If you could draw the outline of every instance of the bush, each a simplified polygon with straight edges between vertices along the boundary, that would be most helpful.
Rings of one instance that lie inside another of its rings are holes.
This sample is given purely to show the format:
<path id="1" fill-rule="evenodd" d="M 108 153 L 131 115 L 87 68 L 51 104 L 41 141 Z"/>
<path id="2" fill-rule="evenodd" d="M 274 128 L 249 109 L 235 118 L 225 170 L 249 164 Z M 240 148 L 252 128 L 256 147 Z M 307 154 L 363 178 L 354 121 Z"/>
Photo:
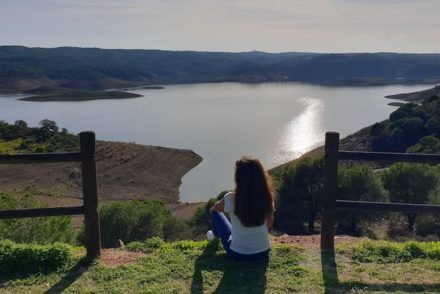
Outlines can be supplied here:
<path id="1" fill-rule="evenodd" d="M 203 206 L 198 208 L 197 209 L 190 221 L 190 224 L 193 230 L 194 234 L 198 235 L 206 233 L 206 231 L 210 229 L 210 210 L 213 205 L 218 201 L 222 199 L 228 192 L 229 191 L 222 191 L 221 193 L 214 198 L 210 198 L 207 203 Z"/>
<path id="2" fill-rule="evenodd" d="M 7 239 L 21 243 L 33 243 L 46 244 L 56 242 L 70 243 L 74 240 L 75 234 L 72 226 L 71 217 L 66 216 L 64 217 L 50 217 L 38 218 L 10 219 L 0 220 L 0 239 Z M 30 194 L 27 194 L 22 197 L 12 197 L 11 195 L 4 193 L 0 193 L 0 209 L 31 208 L 39 208 L 47 206 Z"/>
<path id="3" fill-rule="evenodd" d="M 187 234 L 187 227 L 180 221 L 175 219 L 161 201 L 150 200 L 142 202 L 137 200 L 131 201 L 117 201 L 104 204 L 100 210 L 101 237 L 103 247 L 112 247 L 116 246 L 119 238 L 125 242 L 142 241 L 148 238 L 155 237 L 160 237 L 169 240 L 177 239 L 181 236 Z"/>
<path id="4" fill-rule="evenodd" d="M 60 243 L 56 243 L 48 245 L 26 244 L 18 244 L 8 240 L 0 241 L 0 274 L 5 275 L 13 275 L 18 274 L 22 275 L 40 273 L 45 273 L 61 269 L 67 266 L 72 260 L 72 255 L 70 247 L 68 245 Z"/>

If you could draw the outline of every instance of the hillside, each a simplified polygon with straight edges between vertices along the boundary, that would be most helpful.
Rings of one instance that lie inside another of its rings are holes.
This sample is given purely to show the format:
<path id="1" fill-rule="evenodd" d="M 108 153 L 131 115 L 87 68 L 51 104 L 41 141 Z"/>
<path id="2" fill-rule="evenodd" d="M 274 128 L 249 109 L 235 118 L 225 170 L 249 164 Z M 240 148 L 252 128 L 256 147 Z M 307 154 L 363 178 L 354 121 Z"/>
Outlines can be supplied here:
<path id="1" fill-rule="evenodd" d="M 190 150 L 177 149 L 120 142 L 96 141 L 96 155 L 98 188 L 100 203 L 110 200 L 125 200 L 132 199 L 149 200 L 153 199 L 160 200 L 168 206 L 174 214 L 180 218 L 188 218 L 199 205 L 179 203 L 179 189 L 182 177 L 201 162 L 202 158 L 197 154 Z M 82 185 L 80 163 L 52 163 L 43 164 L 0 165 L 0 192 L 7 192 L 21 195 L 30 193 L 51 206 L 60 206 L 79 205 L 82 201 Z M 17 153 L 56 152 L 77 151 L 79 147 L 79 140 L 77 136 L 70 134 L 64 129 L 60 130 L 54 121 L 42 120 L 39 128 L 27 126 L 26 122 L 20 120 L 11 125 L 0 120 L 0 153 L 12 154 Z M 75 221 L 76 226 L 80 223 Z"/>
<path id="2" fill-rule="evenodd" d="M 440 86 L 436 86 L 433 88 L 429 89 L 415 92 L 390 95 L 386 96 L 386 98 L 404 100 L 404 101 L 413 102 L 421 102 L 426 98 L 435 95 L 440 96 Z"/>
<path id="3" fill-rule="evenodd" d="M 309 247 L 301 242 L 297 245 L 283 244 L 275 240 L 268 261 L 248 262 L 235 262 L 229 259 L 217 243 L 182 241 L 174 243 L 147 242 L 128 245 L 128 249 L 137 251 L 133 252 L 125 250 L 105 250 L 101 261 L 89 266 L 77 259 L 81 251 L 75 250 L 77 256 L 66 268 L 55 272 L 31 276 L 4 276 L 0 278 L 0 290 L 4 293 L 169 293 L 354 293 L 439 293 L 440 289 L 439 242 L 402 244 L 373 241 L 363 241 L 350 238 L 337 238 L 337 251 L 336 256 L 320 253 L 319 249 Z"/>
<path id="4" fill-rule="evenodd" d="M 99 196 L 101 200 L 117 199 L 121 200 L 128 199 L 158 199 L 166 203 L 177 202 L 179 193 L 178 189 L 181 183 L 181 178 L 202 160 L 200 156 L 189 150 L 180 150 L 169 148 L 142 145 L 131 143 L 112 142 L 98 141 L 96 155 Z M 49 196 L 75 198 L 82 197 L 80 165 L 73 163 L 51 164 L 0 166 L 0 184 L 2 191 L 21 191 L 34 192 L 43 196 Z"/>
<path id="5" fill-rule="evenodd" d="M 48 87 L 57 90 L 75 89 L 90 90 L 131 87 L 139 85 L 155 84 L 215 82 L 248 82 L 291 81 L 332 85 L 379 85 L 397 83 L 434 83 L 440 80 L 440 54 L 351 53 L 343 54 L 325 54 L 292 52 L 282 53 L 246 52 L 238 53 L 152 50 L 128 50 L 64 47 L 54 48 L 30 48 L 18 46 L 0 46 L 0 91 L 24 92 L 41 87 Z"/>

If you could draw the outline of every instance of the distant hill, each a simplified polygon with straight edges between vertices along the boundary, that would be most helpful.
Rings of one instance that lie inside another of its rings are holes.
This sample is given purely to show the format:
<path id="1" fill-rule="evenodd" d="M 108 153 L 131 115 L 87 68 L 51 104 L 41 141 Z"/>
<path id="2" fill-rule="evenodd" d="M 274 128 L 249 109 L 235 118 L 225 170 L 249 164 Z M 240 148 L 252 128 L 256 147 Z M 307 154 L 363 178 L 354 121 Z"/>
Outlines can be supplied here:
<path id="1" fill-rule="evenodd" d="M 333 85 L 374 85 L 398 83 L 435 83 L 440 81 L 440 54 L 406 54 L 384 53 L 330 54 L 288 52 L 286 53 L 245 52 L 241 53 L 151 50 L 128 50 L 66 47 L 54 48 L 31 48 L 19 46 L 0 46 L 0 90 L 23 92 L 41 87 L 51 87 L 65 89 L 87 89 L 91 90 L 127 87 L 148 84 L 190 83 L 209 82 L 246 82 L 293 81 Z"/>
<path id="2" fill-rule="evenodd" d="M 400 94 L 390 95 L 386 96 L 386 98 L 404 100 L 410 102 L 422 102 L 425 98 L 436 95 L 436 96 L 440 96 L 440 86 L 434 86 L 436 87 L 430 89 L 414 92 Z"/>

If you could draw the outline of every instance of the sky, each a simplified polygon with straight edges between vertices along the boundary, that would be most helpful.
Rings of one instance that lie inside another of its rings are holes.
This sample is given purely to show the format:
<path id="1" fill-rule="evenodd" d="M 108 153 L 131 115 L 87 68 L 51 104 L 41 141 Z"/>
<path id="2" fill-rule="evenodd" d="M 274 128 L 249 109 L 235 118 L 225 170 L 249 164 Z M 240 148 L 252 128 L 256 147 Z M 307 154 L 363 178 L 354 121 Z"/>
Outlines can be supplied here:
<path id="1" fill-rule="evenodd" d="M 21 45 L 33 47 L 52 47 L 67 46 L 136 49 L 189 50 L 206 51 L 224 51 L 235 52 L 256 50 L 270 52 L 300 51 L 305 52 L 399 52 L 440 53 L 440 0 L 159 0 L 155 1 L 145 0 L 0 0 L 0 45 Z"/>

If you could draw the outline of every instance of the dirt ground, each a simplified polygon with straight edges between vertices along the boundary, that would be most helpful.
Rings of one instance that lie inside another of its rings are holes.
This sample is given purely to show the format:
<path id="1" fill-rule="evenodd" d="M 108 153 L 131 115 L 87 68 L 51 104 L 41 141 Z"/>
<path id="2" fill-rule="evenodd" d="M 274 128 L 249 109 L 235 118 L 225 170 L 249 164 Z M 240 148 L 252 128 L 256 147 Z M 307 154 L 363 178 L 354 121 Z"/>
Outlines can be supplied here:
<path id="1" fill-rule="evenodd" d="M 284 234 L 280 236 L 272 238 L 272 242 L 282 244 L 295 244 L 305 248 L 306 249 L 320 249 L 320 235 L 297 236 Z M 335 244 L 353 243 L 357 243 L 363 240 L 363 238 L 354 237 L 348 236 L 335 236 Z"/>

